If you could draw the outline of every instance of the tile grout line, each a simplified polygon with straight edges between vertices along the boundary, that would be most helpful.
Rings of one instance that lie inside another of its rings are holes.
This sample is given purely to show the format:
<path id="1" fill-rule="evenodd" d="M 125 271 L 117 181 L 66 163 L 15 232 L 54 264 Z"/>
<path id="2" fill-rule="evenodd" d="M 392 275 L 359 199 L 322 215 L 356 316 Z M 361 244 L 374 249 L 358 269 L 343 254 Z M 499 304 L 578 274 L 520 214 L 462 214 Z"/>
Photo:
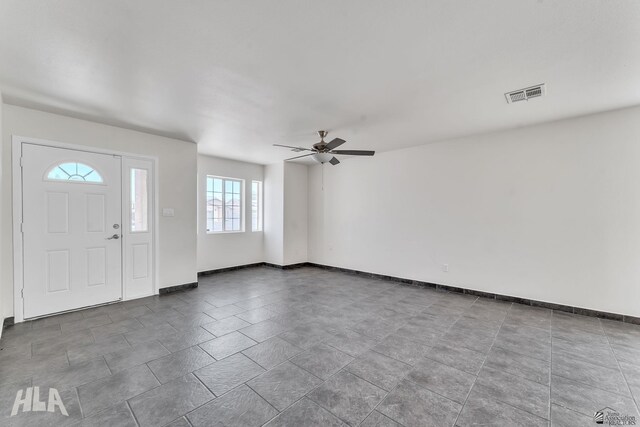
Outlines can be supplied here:
<path id="1" fill-rule="evenodd" d="M 339 373 L 343 371 L 348 364 L 343 367 L 336 372 L 329 376 L 326 380 L 318 377 L 303 367 L 300 366 L 291 361 L 296 356 L 309 350 L 310 349 L 302 349 L 303 351 L 280 363 L 272 368 L 272 369 L 286 362 L 292 363 L 295 366 L 303 370 L 314 377 L 319 379 L 321 382 L 285 408 L 281 411 L 279 411 L 275 408 L 279 413 L 274 417 L 266 422 L 267 423 L 274 419 L 282 413 L 297 403 L 305 398 L 307 398 L 320 407 L 326 410 L 337 418 L 344 422 L 341 418 L 329 410 L 313 400 L 309 398 L 309 394 L 313 392 Z M 348 371 L 347 372 L 378 388 L 381 388 L 374 384 Z M 244 384 L 266 401 L 266 399 L 262 396 L 247 383 L 246 381 Z M 322 341 L 318 344 L 324 343 Z M 263 372 L 259 375 L 265 374 Z"/>
<path id="2" fill-rule="evenodd" d="M 146 393 L 146 392 L 157 388 L 163 385 L 163 384 L 156 375 L 153 371 L 148 365 L 148 362 L 145 363 L 138 366 L 144 365 L 151 373 L 159 384 L 157 386 L 150 388 L 150 389 L 131 397 L 132 398 L 126 399 L 128 400 L 141 394 Z"/>
<path id="3" fill-rule="evenodd" d="M 459 412 L 453 424 L 453 425 L 457 425 L 459 418 L 467 403 L 469 396 L 470 395 L 485 364 L 490 352 L 493 347 L 502 327 L 507 316 L 506 313 L 498 330 L 495 335 L 491 346 L 486 354 L 480 369 L 476 375 L 472 385 L 467 394 L 464 403 L 463 403 Z M 513 305 L 511 305 L 507 313 L 510 311 Z"/>
<path id="4" fill-rule="evenodd" d="M 328 408 L 325 407 L 321 404 L 310 398 L 309 395 L 310 394 L 325 384 L 331 379 L 336 376 L 341 372 L 343 372 L 347 365 L 346 365 L 330 376 L 325 380 L 321 383 L 308 392 L 303 395 L 304 396 L 297 401 L 304 399 L 303 398 L 307 398 L 320 407 L 324 409 L 333 415 L 338 419 L 344 422 L 347 426 L 349 425 L 346 420 L 344 420 Z M 386 397 L 390 393 L 380 387 L 361 377 L 349 371 L 344 371 L 346 372 L 384 391 L 386 394 L 374 408 L 378 406 Z M 367 416 L 362 420 L 364 421 L 370 414 L 373 410 L 367 414 Z"/>
<path id="5" fill-rule="evenodd" d="M 607 365 L 601 362 L 595 361 L 589 361 L 577 359 L 578 361 L 583 363 L 593 365 L 602 368 L 610 370 L 615 371 L 615 367 L 610 366 L 612 365 Z M 551 336 L 553 341 L 559 341 L 564 342 L 568 344 L 573 344 L 573 342 L 560 338 L 555 337 Z M 563 354 L 569 356 L 570 352 L 566 350 L 558 349 L 559 354 Z M 607 347 L 611 350 L 614 355 L 614 359 L 616 359 L 615 353 L 611 347 L 609 343 L 607 343 Z M 588 345 L 588 343 L 582 343 L 580 344 Z"/>
<path id="6" fill-rule="evenodd" d="M 248 355 L 243 353 L 245 352 L 244 351 L 249 349 L 255 347 L 255 346 L 253 346 L 234 354 L 241 354 L 264 369 L 265 369 L 265 372 L 270 370 L 274 368 L 284 362 L 289 361 L 298 355 L 304 352 L 304 350 L 284 360 L 284 361 L 277 364 L 270 368 L 268 368 L 264 366 L 257 361 L 252 358 Z M 256 346 L 261 344 L 263 343 L 260 343 L 256 345 Z"/>
<path id="7" fill-rule="evenodd" d="M 549 413 L 549 418 L 544 418 L 525 409 L 517 407 L 512 404 L 496 398 L 491 398 L 496 401 L 504 404 L 519 411 L 525 412 L 533 416 L 544 420 L 550 423 L 550 411 Z M 545 385 L 535 381 L 510 373 L 504 373 L 507 375 L 513 376 L 541 385 Z M 550 402 L 547 408 L 550 410 Z M 487 367 L 490 369 L 494 369 L 496 368 Z M 550 390 L 550 385 L 548 389 Z M 550 391 L 549 395 L 550 397 Z M 483 366 L 484 368 L 484 363 Z"/>
<path id="8" fill-rule="evenodd" d="M 196 374 L 192 372 L 192 373 L 205 388 L 212 394 L 213 394 L 214 398 L 194 408 L 180 417 L 184 417 L 188 421 L 191 426 L 193 424 L 188 420 L 187 415 L 192 413 L 204 406 L 210 403 L 223 397 L 229 393 L 235 390 L 244 385 L 251 389 L 253 391 L 246 383 L 241 383 L 226 391 L 222 394 L 218 396 L 209 389 Z M 266 401 L 263 397 L 259 395 L 268 405 L 274 407 Z M 278 409 L 274 408 L 276 411 Z"/>
<path id="9" fill-rule="evenodd" d="M 78 406 L 80 410 L 80 416 L 81 414 L 80 421 L 81 421 L 85 419 L 85 416 L 80 399 L 79 394 L 78 386 L 72 388 L 75 394 L 76 398 L 78 402 Z M 33 387 L 33 382 L 32 385 Z"/>
<path id="10" fill-rule="evenodd" d="M 491 398 L 496 401 L 504 404 L 519 411 L 525 412 L 533 416 L 544 420 L 550 423 L 550 408 L 551 404 L 550 401 L 548 407 L 549 411 L 548 414 L 549 418 L 544 418 L 525 409 L 517 407 L 512 404 L 496 398 Z M 537 384 L 544 385 L 535 381 L 510 373 L 504 373 L 507 375 L 514 376 Z M 550 385 L 549 388 L 549 400 L 551 400 L 550 395 Z M 496 370 L 490 367 L 487 368 Z M 491 348 L 493 348 L 493 344 Z M 484 368 L 484 362 L 483 365 Z M 488 353 L 487 356 L 488 358 Z"/>
<path id="11" fill-rule="evenodd" d="M 190 372 L 202 386 L 206 389 L 213 395 L 213 399 L 210 400 L 206 402 L 199 406 L 199 407 L 205 405 L 223 395 L 227 393 L 223 393 L 223 394 L 219 396 L 214 393 L 202 380 L 194 371 Z M 204 367 L 212 365 L 210 364 Z M 187 373 L 185 376 L 188 375 Z M 217 362 L 215 362 L 211 363 L 215 363 Z M 201 369 L 203 368 L 198 368 Z"/>
<path id="12" fill-rule="evenodd" d="M 101 357 L 106 365 L 109 372 L 110 373 L 109 376 L 113 375 L 113 370 L 112 372 L 111 368 L 108 363 L 105 357 L 105 355 L 102 355 Z"/>
<path id="13" fill-rule="evenodd" d="M 405 379 L 409 372 L 407 372 L 401 377 L 391 389 L 391 390 L 387 391 L 378 386 L 375 386 L 385 391 L 385 395 L 363 419 L 359 424 L 361 424 L 374 412 L 375 412 L 382 402 L 384 402 L 390 394 L 396 390 L 400 384 Z M 405 426 L 401 423 L 399 421 L 387 416 L 381 412 L 380 414 L 389 419 L 399 424 Z M 367 380 L 362 378 L 356 374 L 349 371 L 348 372 L 357 377 L 372 384 Z"/>
<path id="14" fill-rule="evenodd" d="M 620 365 L 620 362 L 616 353 L 611 346 L 611 341 L 610 343 L 609 335 L 604 330 L 607 341 L 616 361 L 619 371 L 623 377 L 628 390 L 629 390 L 630 396 L 636 407 L 636 411 L 640 414 L 640 405 L 638 401 L 636 397 L 632 391 L 626 376 Z"/>
<path id="15" fill-rule="evenodd" d="M 564 376 L 556 374 L 551 374 L 553 376 L 567 380 L 587 387 L 604 392 L 621 397 L 633 400 L 633 394 L 629 395 L 626 395 L 599 387 L 571 378 L 568 378 Z M 627 378 L 623 375 L 621 369 L 620 371 L 621 375 L 625 378 L 625 383 Z"/>
<path id="16" fill-rule="evenodd" d="M 281 411 L 272 404 L 256 390 L 248 384 L 248 380 L 247 382 L 241 384 L 234 388 L 234 389 L 239 387 L 243 385 L 247 387 L 264 401 L 276 411 L 277 413 L 276 415 L 267 421 L 268 422 L 280 415 L 282 413 L 291 406 L 301 399 L 296 400 L 295 402 L 285 408 Z M 255 378 L 258 376 L 254 377 Z"/>
<path id="17" fill-rule="evenodd" d="M 190 411 L 186 414 L 184 414 L 177 418 L 178 419 L 182 417 L 186 419 L 186 415 L 205 405 L 218 398 L 200 379 L 195 373 L 194 371 L 173 379 L 164 384 L 160 382 L 153 371 L 148 367 L 147 363 L 144 363 L 152 374 L 160 384 L 125 400 L 135 418 L 135 414 L 131 407 L 128 401 L 132 399 L 150 391 L 155 390 L 172 381 L 178 379 L 185 377 L 191 373 L 196 379 L 199 382 L 215 397 L 202 404 Z M 191 424 L 188 419 L 187 420 L 191 426 Z M 140 367 L 142 365 L 135 365 Z"/>
<path id="18" fill-rule="evenodd" d="M 125 400 L 125 404 L 126 404 L 128 408 L 131 413 L 131 414 L 134 419 L 134 422 L 138 425 L 136 426 L 140 426 L 140 423 L 137 418 L 128 400 Z"/>
<path id="19" fill-rule="evenodd" d="M 373 351 L 383 356 L 388 357 L 392 359 L 405 364 L 412 368 L 406 372 L 399 380 L 390 391 L 388 391 L 384 397 L 375 406 L 367 415 L 363 420 L 364 421 L 374 412 L 375 412 L 380 405 L 391 393 L 397 389 L 401 382 L 405 380 L 410 382 L 423 389 L 425 389 L 444 398 L 453 402 L 458 403 L 438 393 L 424 387 L 414 382 L 407 378 L 410 372 L 414 370 L 415 366 L 375 351 L 376 350 L 370 349 Z M 455 324 L 459 319 L 463 317 L 463 315 L 458 315 L 456 319 L 445 331 L 440 338 L 442 338 Z M 401 425 L 405 425 L 398 421 L 388 416 L 381 412 L 380 412 L 383 416 Z M 387 335 L 388 336 L 396 332 L 406 324 L 406 322 L 394 332 Z M 357 374 L 351 373 L 354 375 L 359 378 L 361 378 Z M 425 310 L 429 307 L 434 304 L 431 304 L 425 308 Z M 464 404 L 461 407 L 460 411 L 462 411 Z M 477 301 L 477 297 L 473 302 Z M 429 346 L 427 347 L 433 348 L 433 346 Z M 457 416 L 456 421 L 457 423 Z"/>
<path id="20" fill-rule="evenodd" d="M 242 332 L 239 328 L 238 330 L 234 331 L 239 333 L 257 343 L 245 349 L 241 351 L 251 348 L 264 342 L 278 335 L 278 334 L 270 336 L 262 341 L 259 341 Z"/>

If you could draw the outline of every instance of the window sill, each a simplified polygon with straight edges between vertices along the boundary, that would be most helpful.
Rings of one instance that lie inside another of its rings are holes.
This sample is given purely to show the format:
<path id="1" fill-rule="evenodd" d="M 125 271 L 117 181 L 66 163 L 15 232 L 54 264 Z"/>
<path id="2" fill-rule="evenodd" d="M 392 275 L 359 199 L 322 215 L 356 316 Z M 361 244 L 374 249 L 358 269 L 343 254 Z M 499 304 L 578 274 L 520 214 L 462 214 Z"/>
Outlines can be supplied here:
<path id="1" fill-rule="evenodd" d="M 246 232 L 243 230 L 239 230 L 241 231 L 216 231 L 212 232 L 208 231 L 205 233 L 208 235 L 217 235 L 234 234 L 238 234 Z"/>

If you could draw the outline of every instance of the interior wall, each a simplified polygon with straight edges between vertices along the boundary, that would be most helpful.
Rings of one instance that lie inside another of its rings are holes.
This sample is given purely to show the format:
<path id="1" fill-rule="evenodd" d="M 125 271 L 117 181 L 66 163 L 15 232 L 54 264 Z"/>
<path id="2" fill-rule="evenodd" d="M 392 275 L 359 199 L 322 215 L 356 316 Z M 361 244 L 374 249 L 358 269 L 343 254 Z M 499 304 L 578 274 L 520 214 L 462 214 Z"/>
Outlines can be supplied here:
<path id="1" fill-rule="evenodd" d="M 312 262 L 495 293 L 640 317 L 640 111 L 638 107 L 502 132 L 463 138 L 402 150 L 378 153 L 374 158 L 346 158 L 339 167 L 325 168 L 323 191 L 321 168 L 317 165 L 309 170 L 309 258 Z"/>
<path id="2" fill-rule="evenodd" d="M 198 251 L 198 271 L 203 271 L 262 262 L 264 261 L 263 244 L 263 232 L 252 232 L 251 227 L 251 187 L 252 181 L 264 181 L 264 166 L 203 155 L 198 155 Z M 206 175 L 212 175 L 240 179 L 244 179 L 244 216 L 245 230 L 241 232 L 208 234 L 206 230 Z"/>
<path id="3" fill-rule="evenodd" d="M 283 236 L 284 244 L 283 265 L 287 265 L 307 262 L 308 258 L 307 252 L 308 248 L 308 201 L 307 197 L 308 189 L 308 166 L 303 164 L 285 162 L 284 167 L 284 195 Z"/>
<path id="4" fill-rule="evenodd" d="M 2 334 L 3 324 L 5 317 L 4 298 L 4 286 L 2 286 L 3 270 L 3 262 L 0 261 L 0 338 Z M 0 203 L 3 199 L 3 180 L 3 164 L 2 159 L 3 155 L 3 151 L 0 146 Z M 3 106 L 4 108 L 2 94 L 0 91 L 0 139 L 2 134 L 3 114 Z M 2 223 L 3 209 L 0 208 L 0 242 L 4 242 L 3 228 L 1 225 Z M 0 260 L 4 259 L 3 253 L 3 249 L 4 244 L 0 243 Z"/>
<path id="5" fill-rule="evenodd" d="M 196 249 L 197 245 L 196 226 L 197 153 L 195 144 L 73 118 L 5 104 L 3 114 L 2 141 L 2 216 L 0 229 L 3 237 L 0 250 L 6 254 L 12 253 L 12 198 L 11 194 L 12 170 L 11 165 L 12 135 L 44 139 L 67 143 L 158 157 L 159 208 L 174 208 L 174 217 L 159 217 L 159 235 L 157 241 L 159 248 L 159 288 L 197 282 Z M 13 316 L 13 261 L 11 256 L 3 256 L 1 261 L 2 275 L 0 276 L 5 316 Z"/>
<path id="6" fill-rule="evenodd" d="M 284 265 L 284 163 L 278 163 L 264 166 L 264 260 L 269 263 L 280 265 Z"/>

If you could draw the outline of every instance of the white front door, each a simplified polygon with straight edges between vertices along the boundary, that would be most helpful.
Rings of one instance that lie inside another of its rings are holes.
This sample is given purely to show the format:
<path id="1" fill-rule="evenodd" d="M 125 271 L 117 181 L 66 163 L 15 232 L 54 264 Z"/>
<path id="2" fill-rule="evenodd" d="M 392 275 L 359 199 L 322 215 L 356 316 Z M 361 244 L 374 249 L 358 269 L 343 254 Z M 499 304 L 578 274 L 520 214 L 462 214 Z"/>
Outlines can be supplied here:
<path id="1" fill-rule="evenodd" d="M 23 296 L 24 306 L 24 319 L 120 300 L 122 296 L 122 286 L 121 157 L 24 143 L 22 153 L 23 214 L 24 282 Z"/>

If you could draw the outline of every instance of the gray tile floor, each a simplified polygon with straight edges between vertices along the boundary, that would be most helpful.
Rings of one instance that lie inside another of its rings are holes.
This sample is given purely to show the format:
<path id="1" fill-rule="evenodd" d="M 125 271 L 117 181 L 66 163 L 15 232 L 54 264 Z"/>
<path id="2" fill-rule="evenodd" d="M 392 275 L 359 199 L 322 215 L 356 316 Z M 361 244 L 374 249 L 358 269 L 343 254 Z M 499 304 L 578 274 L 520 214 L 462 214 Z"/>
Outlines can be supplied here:
<path id="1" fill-rule="evenodd" d="M 253 268 L 202 278 L 197 289 L 76 312 L 22 324 L 6 329 L 0 342 L 0 425 L 175 426 L 203 425 L 272 426 L 465 426 L 470 425 L 543 426 L 592 426 L 594 412 L 607 406 L 640 422 L 640 326 L 596 319 L 468 296 L 417 288 L 312 268 L 284 271 L 267 268 Z M 46 405 L 51 387 L 57 389 L 68 414 L 35 410 L 11 415 L 18 390 L 39 387 L 39 401 Z"/>

